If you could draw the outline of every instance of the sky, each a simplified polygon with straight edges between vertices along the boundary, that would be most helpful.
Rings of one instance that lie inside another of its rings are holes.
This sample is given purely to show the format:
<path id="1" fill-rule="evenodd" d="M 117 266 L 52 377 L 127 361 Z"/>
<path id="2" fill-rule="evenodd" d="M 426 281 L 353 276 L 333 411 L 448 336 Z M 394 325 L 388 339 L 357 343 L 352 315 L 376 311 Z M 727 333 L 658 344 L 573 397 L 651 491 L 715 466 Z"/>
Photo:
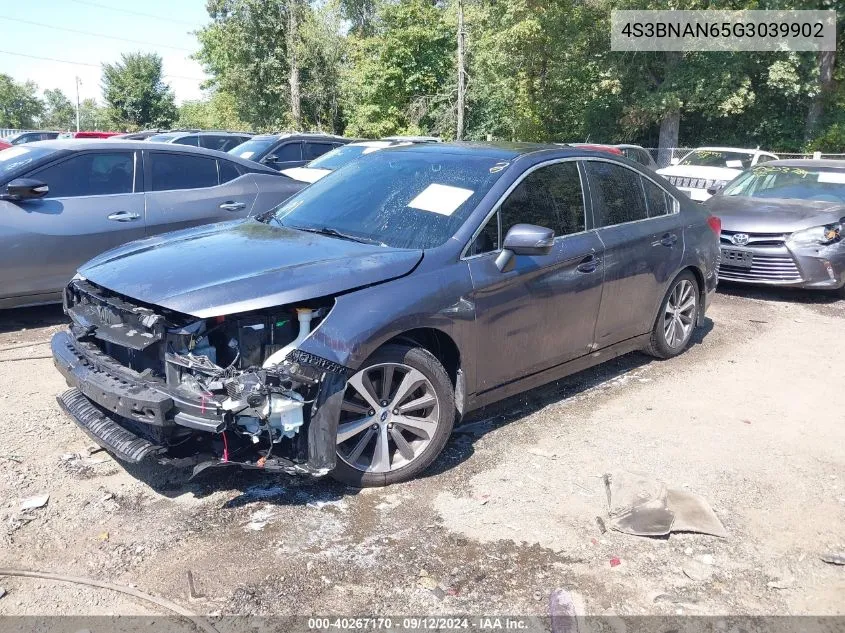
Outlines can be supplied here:
<path id="1" fill-rule="evenodd" d="M 125 0 L 5 0 L 0 3 L 0 72 L 10 75 L 17 81 L 31 80 L 38 84 L 40 94 L 45 89 L 60 88 L 72 102 L 76 99 L 75 76 L 80 78 L 79 99 L 94 98 L 101 104 L 101 64 L 119 61 L 121 53 L 140 51 L 157 53 L 163 58 L 164 78 L 174 91 L 177 103 L 202 97 L 200 86 L 205 76 L 200 65 L 189 58 L 199 45 L 193 32 L 209 21 L 204 0 L 146 0 L 142 3 Z"/>

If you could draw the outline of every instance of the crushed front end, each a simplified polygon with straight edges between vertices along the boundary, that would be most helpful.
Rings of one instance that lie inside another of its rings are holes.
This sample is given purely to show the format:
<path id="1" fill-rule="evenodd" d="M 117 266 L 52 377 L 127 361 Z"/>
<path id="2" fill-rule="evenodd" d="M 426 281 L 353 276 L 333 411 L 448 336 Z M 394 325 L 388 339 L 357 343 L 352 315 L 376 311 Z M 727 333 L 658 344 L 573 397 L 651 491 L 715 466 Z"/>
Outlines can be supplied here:
<path id="1" fill-rule="evenodd" d="M 65 290 L 65 310 L 72 323 L 68 331 L 53 336 L 52 351 L 56 365 L 71 387 L 58 398 L 60 405 L 90 437 L 123 461 L 136 462 L 152 456 L 162 462 L 195 467 L 195 473 L 210 466 L 233 465 L 292 473 L 325 474 L 334 469 L 336 426 L 348 372 L 343 366 L 298 350 L 297 346 L 331 309 L 331 299 L 240 314 L 202 319 L 138 303 L 79 278 L 72 281 Z"/>

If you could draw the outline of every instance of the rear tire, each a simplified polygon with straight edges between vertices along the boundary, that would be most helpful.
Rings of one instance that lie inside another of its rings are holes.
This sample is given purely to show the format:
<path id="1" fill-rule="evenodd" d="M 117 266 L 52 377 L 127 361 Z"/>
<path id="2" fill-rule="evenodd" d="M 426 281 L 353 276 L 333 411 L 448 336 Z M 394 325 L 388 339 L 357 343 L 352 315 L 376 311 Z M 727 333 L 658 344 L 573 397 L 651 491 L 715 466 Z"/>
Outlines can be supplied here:
<path id="1" fill-rule="evenodd" d="M 338 426 L 337 447 L 337 465 L 330 475 L 336 480 L 355 487 L 378 487 L 409 480 L 423 472 L 441 452 L 452 431 L 455 414 L 454 387 L 442 364 L 427 349 L 402 345 L 386 345 L 376 351 L 348 381 Z"/>
<path id="2" fill-rule="evenodd" d="M 682 271 L 671 284 L 662 302 L 654 325 L 649 343 L 645 350 L 649 354 L 658 358 L 665 359 L 676 356 L 686 349 L 691 339 L 698 318 L 700 291 L 697 279 L 691 271 Z"/>

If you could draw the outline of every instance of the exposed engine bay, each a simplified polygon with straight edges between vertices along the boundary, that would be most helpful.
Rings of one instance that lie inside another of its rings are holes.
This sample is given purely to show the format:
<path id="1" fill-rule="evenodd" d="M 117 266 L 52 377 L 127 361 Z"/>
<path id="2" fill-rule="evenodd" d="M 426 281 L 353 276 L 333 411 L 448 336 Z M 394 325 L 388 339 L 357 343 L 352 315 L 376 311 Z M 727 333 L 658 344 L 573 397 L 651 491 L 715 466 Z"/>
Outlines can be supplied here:
<path id="1" fill-rule="evenodd" d="M 86 409 L 88 416 L 107 426 L 110 422 L 120 427 L 109 435 L 114 438 L 126 433 L 149 444 L 144 453 L 182 465 L 195 465 L 195 473 L 209 466 L 235 464 L 246 467 L 323 474 L 333 466 L 334 446 L 316 445 L 332 435 L 326 429 L 313 428 L 315 411 L 328 403 L 329 397 L 342 392 L 347 373 L 345 367 L 296 349 L 316 329 L 333 305 L 332 299 L 310 301 L 305 305 L 285 306 L 243 314 L 202 319 L 136 303 L 78 278 L 67 287 L 64 306 L 72 322 L 69 334 L 57 335 L 53 342 L 56 364 L 69 383 L 107 420 L 103 421 Z M 59 401 L 85 430 L 102 444 L 103 432 L 92 433 L 68 403 L 82 402 L 77 394 L 64 394 Z M 332 406 L 328 406 L 321 424 L 331 426 Z M 121 457 L 121 446 L 105 446 Z M 88 373 L 80 372 L 79 365 L 86 365 Z"/>

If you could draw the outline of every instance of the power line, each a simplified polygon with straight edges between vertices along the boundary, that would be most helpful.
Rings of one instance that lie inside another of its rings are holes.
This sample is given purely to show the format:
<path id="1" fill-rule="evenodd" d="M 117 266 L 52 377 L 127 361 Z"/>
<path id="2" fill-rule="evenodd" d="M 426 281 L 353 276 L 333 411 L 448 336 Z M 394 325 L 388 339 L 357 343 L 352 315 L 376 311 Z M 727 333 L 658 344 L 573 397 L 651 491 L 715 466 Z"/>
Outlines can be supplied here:
<path id="1" fill-rule="evenodd" d="M 161 44 L 126 38 L 63 27 L 56 26 L 32 21 L 4 16 L 0 16 L 0 19 L 10 21 L 41 27 L 62 31 L 120 41 L 155 47 L 167 48 L 177 50 L 188 52 L 194 52 L 190 49 L 169 45 Z"/>
<path id="2" fill-rule="evenodd" d="M 49 57 L 38 56 L 14 52 L 2 50 L 0 50 L 0 54 L 4 54 L 21 57 L 29 58 L 33 59 L 50 61 L 80 66 L 86 66 L 100 68 L 100 64 L 96 64 L 80 62 L 77 62 Z"/>
<path id="3" fill-rule="evenodd" d="M 194 23 L 173 19 L 168 17 L 145 13 L 122 8 L 97 3 L 86 0 L 71 0 L 75 3 L 118 12 L 149 18 L 170 23 L 184 24 L 190 26 L 198 26 Z"/>
<path id="4" fill-rule="evenodd" d="M 4 50 L 0 50 L 0 54 L 3 54 L 33 59 L 63 63 L 78 66 L 84 66 L 88 67 L 101 68 L 101 64 L 86 63 L 50 57 L 38 56 L 8 51 Z M 167 73 L 162 75 L 165 77 L 201 82 L 206 81 L 206 79 L 201 78 L 177 75 Z"/>

